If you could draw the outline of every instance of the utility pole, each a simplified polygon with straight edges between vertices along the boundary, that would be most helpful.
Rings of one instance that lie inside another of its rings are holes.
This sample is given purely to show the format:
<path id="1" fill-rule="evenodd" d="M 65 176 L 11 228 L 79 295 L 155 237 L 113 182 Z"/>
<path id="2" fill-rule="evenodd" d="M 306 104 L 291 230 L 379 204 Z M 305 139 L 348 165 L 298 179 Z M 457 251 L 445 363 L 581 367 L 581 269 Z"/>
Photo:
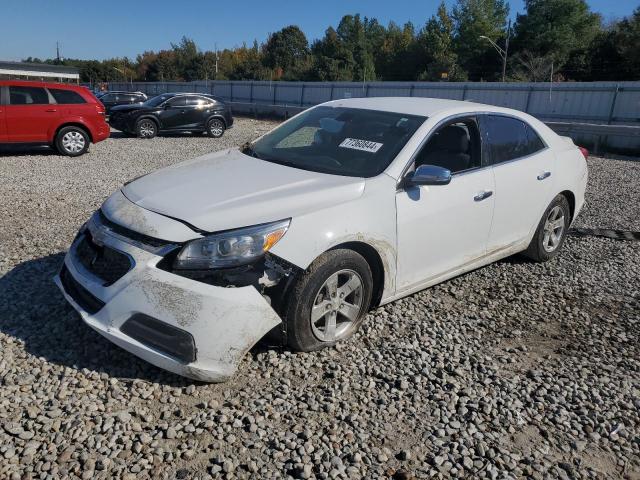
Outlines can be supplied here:
<path id="1" fill-rule="evenodd" d="M 61 63 L 60 50 L 59 46 L 59 42 L 57 40 L 56 42 L 56 62 L 57 64 Z"/>
<path id="2" fill-rule="evenodd" d="M 218 54 L 217 43 L 214 44 L 215 52 L 215 79 L 217 79 L 218 73 Z"/>

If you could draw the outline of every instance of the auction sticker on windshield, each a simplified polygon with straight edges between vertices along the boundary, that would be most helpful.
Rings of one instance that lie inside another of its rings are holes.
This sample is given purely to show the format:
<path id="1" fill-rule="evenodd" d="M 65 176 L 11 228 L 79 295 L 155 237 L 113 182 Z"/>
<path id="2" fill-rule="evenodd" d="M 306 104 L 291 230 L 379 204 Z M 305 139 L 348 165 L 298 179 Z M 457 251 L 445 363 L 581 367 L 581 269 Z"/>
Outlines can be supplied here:
<path id="1" fill-rule="evenodd" d="M 339 146 L 339 147 L 352 149 L 364 151 L 372 153 L 375 153 L 384 145 L 381 143 L 359 139 L 345 138 Z"/>

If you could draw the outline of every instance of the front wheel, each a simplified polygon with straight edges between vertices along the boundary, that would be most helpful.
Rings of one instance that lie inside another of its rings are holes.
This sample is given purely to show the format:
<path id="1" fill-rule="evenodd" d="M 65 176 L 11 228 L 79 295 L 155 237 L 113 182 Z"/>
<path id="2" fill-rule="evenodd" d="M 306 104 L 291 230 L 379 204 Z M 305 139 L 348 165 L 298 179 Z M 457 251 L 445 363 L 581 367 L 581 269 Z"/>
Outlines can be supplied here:
<path id="1" fill-rule="evenodd" d="M 223 135 L 225 130 L 225 126 L 224 122 L 220 119 L 216 118 L 211 118 L 207 123 L 207 131 L 208 135 L 214 138 L 219 138 Z"/>
<path id="2" fill-rule="evenodd" d="M 304 274 L 299 278 L 289 298 L 285 314 L 285 319 L 287 326 L 287 342 L 292 349 L 300 351 L 313 351 L 332 345 L 351 336 L 361 324 L 369 307 L 372 298 L 373 282 L 371 270 L 366 260 L 355 251 L 344 249 L 338 249 L 327 252 L 314 261 Z"/>
<path id="3" fill-rule="evenodd" d="M 537 262 L 545 262 L 555 257 L 559 252 L 566 238 L 567 232 L 571 223 L 571 213 L 568 201 L 564 195 L 558 195 L 553 200 L 543 215 L 532 240 L 524 255 Z"/>
<path id="4" fill-rule="evenodd" d="M 137 122 L 136 127 L 136 134 L 138 138 L 143 138 L 147 139 L 154 138 L 157 134 L 158 129 L 157 124 L 153 120 L 149 119 L 142 119 Z"/>
<path id="5" fill-rule="evenodd" d="M 88 150 L 90 141 L 87 133 L 82 128 L 73 126 L 69 126 L 61 129 L 58 133 L 55 140 L 55 146 L 59 153 L 67 156 L 74 157 L 82 155 Z"/>

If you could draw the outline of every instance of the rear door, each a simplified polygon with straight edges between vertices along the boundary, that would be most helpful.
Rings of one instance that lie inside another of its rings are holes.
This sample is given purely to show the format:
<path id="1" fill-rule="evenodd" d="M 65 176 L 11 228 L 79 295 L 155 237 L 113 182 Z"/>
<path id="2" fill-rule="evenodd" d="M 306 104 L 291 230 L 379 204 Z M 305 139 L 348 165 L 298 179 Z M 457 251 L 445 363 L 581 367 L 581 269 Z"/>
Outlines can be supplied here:
<path id="1" fill-rule="evenodd" d="M 56 104 L 51 101 L 47 90 L 43 87 L 16 85 L 8 87 L 9 104 L 4 107 L 8 141 L 13 142 L 32 142 L 37 143 L 49 141 L 50 135 L 57 125 L 59 116 L 59 110 Z"/>
<path id="2" fill-rule="evenodd" d="M 207 117 L 211 111 L 212 103 L 210 100 L 203 97 L 191 96 L 186 97 L 186 111 L 184 121 L 185 128 L 189 127 L 198 128 L 203 128 L 205 117 Z"/>
<path id="3" fill-rule="evenodd" d="M 6 101 L 5 100 L 7 88 L 0 85 L 0 142 L 6 142 L 7 140 L 6 116 L 5 112 L 6 110 L 5 105 Z"/>
<path id="4" fill-rule="evenodd" d="M 501 249 L 525 240 L 536 227 L 550 200 L 555 156 L 530 125 L 517 118 L 500 115 L 481 115 L 481 122 L 485 146 L 492 165 L 496 189 L 494 214 L 488 245 L 488 251 Z"/>

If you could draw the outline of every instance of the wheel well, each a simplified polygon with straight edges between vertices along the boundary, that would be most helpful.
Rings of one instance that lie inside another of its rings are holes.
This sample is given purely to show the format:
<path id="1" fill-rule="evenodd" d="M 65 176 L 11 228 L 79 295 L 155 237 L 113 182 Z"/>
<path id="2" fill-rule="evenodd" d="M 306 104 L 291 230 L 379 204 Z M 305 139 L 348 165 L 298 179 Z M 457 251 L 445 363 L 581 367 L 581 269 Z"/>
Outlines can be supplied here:
<path id="1" fill-rule="evenodd" d="M 379 305 L 383 293 L 385 276 L 384 265 L 380 255 L 376 249 L 367 243 L 355 241 L 357 242 L 347 242 L 333 247 L 332 249 L 344 248 L 352 250 L 363 256 L 371 268 L 373 279 L 373 287 L 372 298 L 370 307 L 372 308 Z"/>
<path id="2" fill-rule="evenodd" d="M 574 218 L 575 206 L 575 196 L 571 191 L 567 190 L 564 191 L 559 194 L 563 195 L 567 200 L 569 204 L 570 210 L 571 219 L 573 220 Z"/>
<path id="3" fill-rule="evenodd" d="M 227 123 L 224 117 L 218 114 L 214 114 L 207 118 L 205 125 L 206 126 L 210 120 L 215 118 L 221 120 L 223 123 L 225 127 L 226 130 L 227 126 Z"/>
<path id="4" fill-rule="evenodd" d="M 138 123 L 143 120 L 151 120 L 155 123 L 157 128 L 160 129 L 160 125 L 158 119 L 151 115 L 143 115 L 136 119 L 135 123 L 136 129 Z"/>
<path id="5" fill-rule="evenodd" d="M 93 138 L 91 133 L 89 129 L 84 125 L 80 123 L 75 123 L 71 122 L 73 123 L 66 123 L 62 125 L 57 128 L 54 137 L 54 142 L 55 142 L 60 131 L 64 128 L 72 126 L 77 127 L 83 130 L 88 136 L 91 142 L 93 143 Z"/>

